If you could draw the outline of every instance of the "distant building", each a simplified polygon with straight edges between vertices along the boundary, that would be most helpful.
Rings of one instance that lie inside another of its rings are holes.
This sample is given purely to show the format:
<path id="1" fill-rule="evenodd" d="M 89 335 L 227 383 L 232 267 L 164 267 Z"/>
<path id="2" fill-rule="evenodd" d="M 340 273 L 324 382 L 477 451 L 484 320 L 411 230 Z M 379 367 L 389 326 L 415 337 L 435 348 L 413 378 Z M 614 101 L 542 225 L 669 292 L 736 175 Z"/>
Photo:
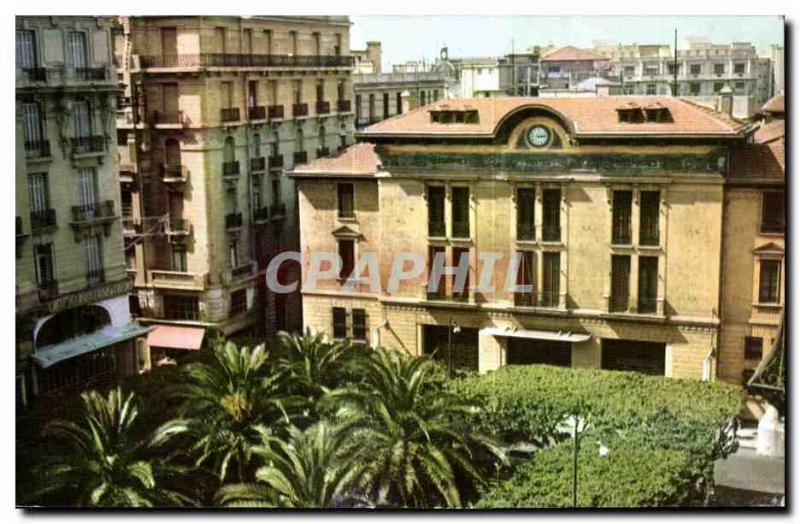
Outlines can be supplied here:
<path id="1" fill-rule="evenodd" d="M 589 50 L 577 48 L 573 46 L 566 46 L 544 55 L 540 60 L 540 90 L 550 89 L 555 90 L 565 90 L 574 89 L 580 82 L 593 77 L 607 77 L 612 69 L 608 58 Z"/>
<path id="2" fill-rule="evenodd" d="M 355 118 L 356 126 L 362 127 L 408 111 L 427 104 L 449 97 L 449 91 L 452 78 L 436 72 L 413 72 L 405 73 L 357 74 L 352 76 L 355 95 Z"/>
<path id="3" fill-rule="evenodd" d="M 784 80 L 784 46 L 780 45 L 771 45 L 770 50 L 771 84 L 770 92 L 773 97 L 785 89 Z"/>
<path id="4" fill-rule="evenodd" d="M 377 41 L 369 41 L 365 50 L 350 50 L 351 54 L 354 58 L 354 74 L 380 74 L 382 71 L 382 58 L 381 43 Z"/>
<path id="5" fill-rule="evenodd" d="M 458 95 L 459 98 L 489 97 L 492 92 L 501 92 L 500 68 L 500 59 L 491 57 L 475 57 L 469 58 L 452 59 L 452 61 L 457 71 L 458 86 L 459 90 Z"/>

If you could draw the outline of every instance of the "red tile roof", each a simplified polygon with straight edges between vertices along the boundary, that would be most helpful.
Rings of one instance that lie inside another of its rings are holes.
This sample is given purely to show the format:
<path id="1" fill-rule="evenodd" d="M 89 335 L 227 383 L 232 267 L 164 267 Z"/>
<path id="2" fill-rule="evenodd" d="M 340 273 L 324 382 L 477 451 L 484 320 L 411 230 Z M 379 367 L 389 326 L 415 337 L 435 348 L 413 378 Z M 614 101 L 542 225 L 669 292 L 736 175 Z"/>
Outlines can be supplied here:
<path id="1" fill-rule="evenodd" d="M 782 182 L 785 178 L 785 125 L 783 120 L 777 120 L 761 126 L 754 134 L 754 143 L 743 146 L 732 151 L 730 177 L 735 182 L 750 181 L 754 179 L 769 179 Z"/>
<path id="2" fill-rule="evenodd" d="M 335 156 L 317 158 L 309 163 L 300 165 L 292 170 L 293 175 L 337 174 L 372 176 L 380 170 L 380 159 L 374 151 L 374 145 L 367 143 L 359 143 L 349 147 Z"/>
<path id="3" fill-rule="evenodd" d="M 775 95 L 774 97 L 769 100 L 762 106 L 761 111 L 767 113 L 778 113 L 782 114 L 785 112 L 784 105 L 784 92 L 782 89 L 779 94 Z"/>
<path id="4" fill-rule="evenodd" d="M 588 50 L 582 49 L 572 46 L 565 46 L 546 55 L 539 60 L 542 61 L 584 61 L 609 60 L 605 57 Z"/>
<path id="5" fill-rule="evenodd" d="M 459 100 L 443 100 L 382 121 L 368 127 L 361 132 L 362 137 L 403 135 L 476 136 L 490 137 L 496 132 L 498 124 L 507 116 L 516 110 L 528 107 L 539 107 L 563 116 L 573 128 L 575 136 L 598 135 L 637 135 L 648 136 L 737 135 L 748 125 L 727 115 L 678 98 L 666 97 L 639 97 L 611 96 L 604 97 L 543 98 L 537 97 L 480 98 Z M 630 105 L 639 106 L 651 106 L 655 104 L 669 109 L 673 122 L 650 122 L 636 123 L 620 122 L 617 109 Z M 432 123 L 429 113 L 447 107 L 468 107 L 479 111 L 479 123 Z"/>

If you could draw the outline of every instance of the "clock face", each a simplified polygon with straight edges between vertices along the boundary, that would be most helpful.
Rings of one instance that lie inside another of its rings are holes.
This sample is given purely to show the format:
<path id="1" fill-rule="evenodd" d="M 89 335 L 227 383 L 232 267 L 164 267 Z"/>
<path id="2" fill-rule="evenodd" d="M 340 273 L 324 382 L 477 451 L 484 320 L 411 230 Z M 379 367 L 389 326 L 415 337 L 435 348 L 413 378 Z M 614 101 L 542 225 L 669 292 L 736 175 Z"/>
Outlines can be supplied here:
<path id="1" fill-rule="evenodd" d="M 528 140 L 531 145 L 535 147 L 542 147 L 546 145 L 550 140 L 550 131 L 546 127 L 540 126 L 534 126 L 528 130 Z"/>

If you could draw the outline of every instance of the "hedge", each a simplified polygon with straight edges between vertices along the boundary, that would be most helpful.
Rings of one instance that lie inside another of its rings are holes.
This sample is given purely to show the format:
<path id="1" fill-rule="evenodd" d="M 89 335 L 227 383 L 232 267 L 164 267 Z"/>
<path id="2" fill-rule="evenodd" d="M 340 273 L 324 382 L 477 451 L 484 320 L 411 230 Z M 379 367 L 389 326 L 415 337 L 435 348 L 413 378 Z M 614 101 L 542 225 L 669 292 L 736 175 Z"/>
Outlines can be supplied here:
<path id="1" fill-rule="evenodd" d="M 509 479 L 489 489 L 478 503 L 483 507 L 556 507 L 565 505 L 560 482 L 564 467 L 569 471 L 565 481 L 571 486 L 571 439 L 556 428 L 574 412 L 591 423 L 587 437 L 615 443 L 616 449 L 607 457 L 593 456 L 587 458 L 584 504 L 620 507 L 679 503 L 692 495 L 701 495 L 713 481 L 713 462 L 735 450 L 736 417 L 744 397 L 743 389 L 719 382 L 704 383 L 693 380 L 649 376 L 637 373 L 534 365 L 530 366 L 508 366 L 481 376 L 474 375 L 452 382 L 449 387 L 483 407 L 475 413 L 473 422 L 480 430 L 509 444 L 521 442 L 530 443 L 539 448 L 532 462 L 516 468 Z"/>

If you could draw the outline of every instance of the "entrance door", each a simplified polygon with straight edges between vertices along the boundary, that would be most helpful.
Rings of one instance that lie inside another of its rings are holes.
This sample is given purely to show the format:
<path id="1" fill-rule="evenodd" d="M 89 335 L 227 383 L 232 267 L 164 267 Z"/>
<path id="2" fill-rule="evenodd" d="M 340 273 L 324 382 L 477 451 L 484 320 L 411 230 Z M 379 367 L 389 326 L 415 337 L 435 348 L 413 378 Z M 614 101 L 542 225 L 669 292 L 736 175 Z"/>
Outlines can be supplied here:
<path id="1" fill-rule="evenodd" d="M 572 343 L 566 342 L 518 338 L 509 337 L 507 344 L 507 365 L 519 365 L 542 364 L 567 367 L 572 367 Z"/>
<path id="2" fill-rule="evenodd" d="M 665 372 L 665 343 L 660 343 L 613 339 L 603 339 L 602 344 L 602 369 L 626 371 L 635 371 L 651 375 L 663 376 Z"/>

